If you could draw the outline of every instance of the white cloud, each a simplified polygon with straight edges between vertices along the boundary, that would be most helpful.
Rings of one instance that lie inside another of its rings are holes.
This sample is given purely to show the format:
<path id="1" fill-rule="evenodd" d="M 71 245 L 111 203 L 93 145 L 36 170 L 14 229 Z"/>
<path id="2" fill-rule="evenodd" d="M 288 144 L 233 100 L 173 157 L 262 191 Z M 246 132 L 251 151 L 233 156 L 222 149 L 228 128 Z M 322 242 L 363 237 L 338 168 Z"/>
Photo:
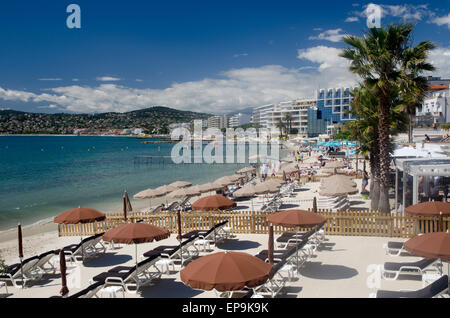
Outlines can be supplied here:
<path id="1" fill-rule="evenodd" d="M 252 106 L 256 106 L 299 98 L 307 98 L 312 97 L 315 90 L 320 87 L 352 86 L 356 84 L 357 78 L 348 71 L 349 61 L 338 56 L 341 50 L 337 48 L 325 46 L 318 46 L 299 50 L 297 58 L 308 64 L 298 68 L 289 68 L 279 65 L 271 65 L 233 69 L 222 72 L 217 78 L 207 78 L 197 81 L 175 83 L 164 89 L 145 88 L 141 89 L 128 87 L 111 83 L 103 83 L 94 87 L 76 85 L 56 87 L 48 90 L 43 93 L 36 93 L 0 88 L 0 99 L 8 101 L 18 101 L 51 105 L 55 105 L 59 109 L 70 112 L 88 112 L 86 113 L 115 111 L 124 112 L 159 105 L 166 105 L 177 109 L 211 113 L 225 113 L 234 112 Z M 450 47 L 435 49 L 430 55 L 430 60 L 437 68 L 436 75 L 445 76 L 450 73 Z"/>
<path id="2" fill-rule="evenodd" d="M 119 78 L 107 76 L 102 76 L 104 77 L 97 77 L 96 80 L 99 81 L 105 81 L 103 82 L 112 81 L 120 81 L 121 79 Z"/>
<path id="3" fill-rule="evenodd" d="M 430 52 L 429 58 L 429 62 L 433 64 L 436 68 L 436 71 L 433 73 L 437 75 L 437 76 L 441 76 L 447 78 L 450 73 L 450 47 L 446 47 L 448 48 L 438 48 Z"/>
<path id="4" fill-rule="evenodd" d="M 37 108 L 44 109 L 58 109 L 58 106 L 54 104 L 51 104 L 47 106 L 40 106 Z"/>
<path id="5" fill-rule="evenodd" d="M 77 82 L 80 80 L 77 78 L 73 78 L 72 80 L 73 82 Z"/>
<path id="6" fill-rule="evenodd" d="M 233 57 L 235 58 L 248 56 L 248 53 L 243 53 L 239 54 L 234 54 Z"/>
<path id="7" fill-rule="evenodd" d="M 450 13 L 446 16 L 438 17 L 432 20 L 431 22 L 440 26 L 445 25 L 450 29 Z"/>
<path id="8" fill-rule="evenodd" d="M 41 78 L 37 80 L 41 81 L 60 81 L 63 79 L 59 78 Z"/>
<path id="9" fill-rule="evenodd" d="M 419 5 L 412 5 L 408 4 L 400 5 L 393 5 L 377 4 L 377 6 L 381 7 L 382 11 L 382 16 L 386 17 L 390 16 L 398 18 L 402 18 L 402 20 L 414 20 L 419 21 L 425 18 L 434 16 L 434 12 L 429 9 L 427 4 Z M 367 17 L 367 10 L 370 5 L 374 5 L 371 3 L 364 6 L 364 10 L 361 12 L 352 12 L 352 14 L 356 15 L 363 18 Z"/>
<path id="10" fill-rule="evenodd" d="M 359 18 L 357 17 L 349 17 L 344 21 L 348 23 L 357 22 L 359 21 Z"/>
<path id="11" fill-rule="evenodd" d="M 143 82 L 143 80 L 141 79 L 136 79 L 136 82 Z"/>
<path id="12" fill-rule="evenodd" d="M 311 36 L 310 35 L 309 40 L 325 40 L 333 42 L 340 42 L 345 35 L 341 32 L 344 31 L 340 28 L 336 29 L 328 30 L 326 31 L 321 33 L 317 36 Z"/>

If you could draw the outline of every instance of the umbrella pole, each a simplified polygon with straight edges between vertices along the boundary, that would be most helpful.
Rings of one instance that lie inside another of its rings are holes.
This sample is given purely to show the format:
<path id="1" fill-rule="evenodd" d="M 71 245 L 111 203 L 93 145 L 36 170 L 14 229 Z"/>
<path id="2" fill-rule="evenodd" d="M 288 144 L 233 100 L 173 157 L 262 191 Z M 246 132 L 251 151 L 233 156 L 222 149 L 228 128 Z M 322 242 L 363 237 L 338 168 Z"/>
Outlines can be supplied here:
<path id="1" fill-rule="evenodd" d="M 136 271 L 138 269 L 137 254 L 137 245 L 135 242 L 135 257 Z"/>
<path id="2" fill-rule="evenodd" d="M 22 284 L 22 288 L 25 288 L 24 278 L 23 265 L 23 257 L 20 257 L 21 270 Z"/>
<path id="3" fill-rule="evenodd" d="M 296 252 L 297 268 L 297 274 L 299 274 L 299 260 L 298 247 L 298 243 L 296 238 L 295 242 L 296 240 Z M 297 227 L 296 229 L 297 231 L 295 232 L 299 232 L 299 227 Z"/>

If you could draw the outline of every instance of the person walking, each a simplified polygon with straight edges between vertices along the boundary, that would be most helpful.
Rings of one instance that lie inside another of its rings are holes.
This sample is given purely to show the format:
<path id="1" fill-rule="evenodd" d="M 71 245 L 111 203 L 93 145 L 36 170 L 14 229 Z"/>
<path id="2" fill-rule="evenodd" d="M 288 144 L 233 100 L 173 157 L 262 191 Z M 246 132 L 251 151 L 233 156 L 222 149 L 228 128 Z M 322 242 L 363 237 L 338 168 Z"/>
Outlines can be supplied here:
<path id="1" fill-rule="evenodd" d="M 368 181 L 370 177 L 368 175 L 365 169 L 363 172 L 362 188 L 361 193 L 363 193 L 367 192 L 366 187 L 368 185 Z"/>

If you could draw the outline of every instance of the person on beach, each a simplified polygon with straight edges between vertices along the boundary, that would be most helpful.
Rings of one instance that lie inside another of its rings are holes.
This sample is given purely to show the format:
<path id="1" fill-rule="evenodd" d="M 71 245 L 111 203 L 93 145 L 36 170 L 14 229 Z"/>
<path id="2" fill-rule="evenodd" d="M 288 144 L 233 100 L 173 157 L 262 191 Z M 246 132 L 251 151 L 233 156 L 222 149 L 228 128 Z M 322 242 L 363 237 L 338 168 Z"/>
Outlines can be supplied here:
<path id="1" fill-rule="evenodd" d="M 361 193 L 363 193 L 367 192 L 366 187 L 368 185 L 368 181 L 370 177 L 368 175 L 365 169 L 363 172 L 362 188 Z"/>

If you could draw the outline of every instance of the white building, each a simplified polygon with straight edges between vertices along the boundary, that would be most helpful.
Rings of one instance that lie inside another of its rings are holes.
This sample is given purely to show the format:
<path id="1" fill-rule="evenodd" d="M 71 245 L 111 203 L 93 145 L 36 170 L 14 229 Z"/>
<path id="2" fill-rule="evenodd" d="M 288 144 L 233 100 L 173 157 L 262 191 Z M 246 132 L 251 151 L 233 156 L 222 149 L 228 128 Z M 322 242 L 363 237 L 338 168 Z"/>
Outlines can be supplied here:
<path id="1" fill-rule="evenodd" d="M 449 88 L 444 90 L 441 90 L 430 93 L 430 97 L 426 98 L 422 106 L 416 109 L 416 117 L 419 122 L 424 121 L 428 121 L 432 124 L 442 123 L 446 123 L 450 122 L 450 92 Z"/>
<path id="2" fill-rule="evenodd" d="M 250 122 L 250 116 L 247 114 L 239 113 L 229 117 L 229 127 L 232 128 L 233 128 L 247 124 Z"/>
<path id="3" fill-rule="evenodd" d="M 219 129 L 228 128 L 229 126 L 229 119 L 227 115 L 224 115 L 220 116 L 213 116 L 208 118 L 208 128 L 215 128 Z"/>
<path id="4" fill-rule="evenodd" d="M 277 124 L 280 120 L 286 124 L 286 117 L 290 115 L 291 121 L 291 130 L 298 132 L 296 133 L 303 136 L 307 136 L 308 132 L 308 108 L 314 106 L 315 106 L 315 100 L 311 100 L 305 99 L 279 103 L 271 111 L 267 111 L 267 127 L 273 132 L 279 132 L 280 130 L 277 126 Z"/>
<path id="5" fill-rule="evenodd" d="M 269 112 L 273 111 L 276 105 L 272 104 L 267 104 L 269 105 L 260 106 L 253 109 L 252 122 L 253 123 L 258 125 L 262 128 L 267 128 L 267 124 L 268 116 Z"/>

